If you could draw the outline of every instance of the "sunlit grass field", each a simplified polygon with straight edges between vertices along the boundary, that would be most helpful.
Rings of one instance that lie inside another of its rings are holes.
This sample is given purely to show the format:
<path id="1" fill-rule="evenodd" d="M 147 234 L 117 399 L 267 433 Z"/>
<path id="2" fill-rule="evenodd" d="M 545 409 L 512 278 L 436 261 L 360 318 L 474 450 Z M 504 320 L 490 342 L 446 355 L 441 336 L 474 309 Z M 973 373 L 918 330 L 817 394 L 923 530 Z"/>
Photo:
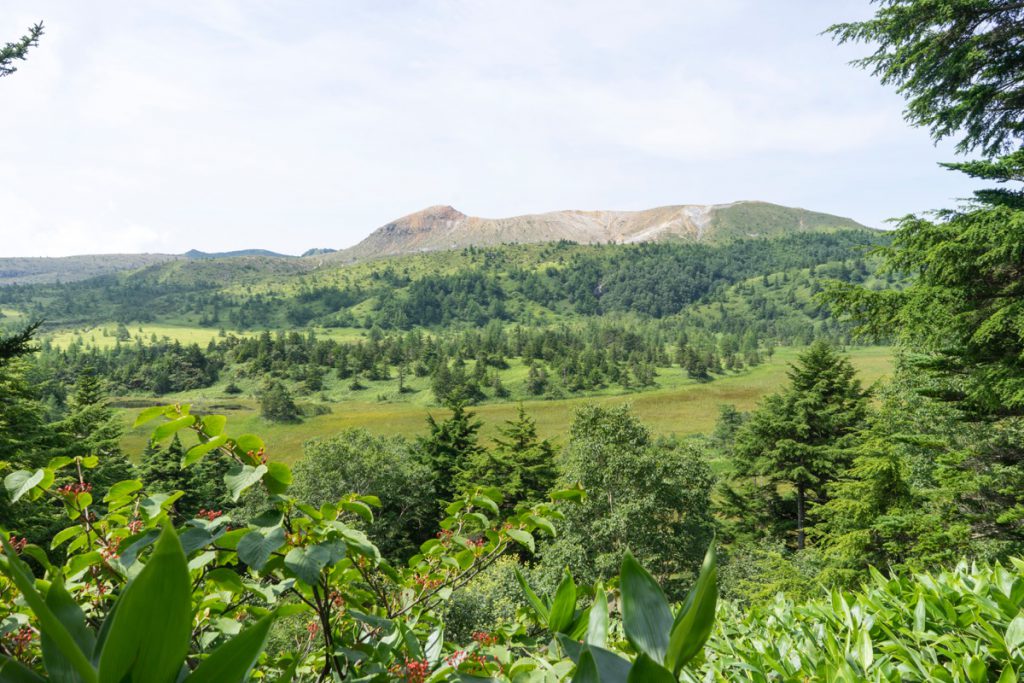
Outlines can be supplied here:
<path id="1" fill-rule="evenodd" d="M 782 348 L 764 365 L 703 384 L 687 379 L 678 368 L 660 369 L 658 381 L 662 386 L 653 390 L 624 394 L 598 393 L 594 395 L 557 400 L 538 400 L 522 402 L 528 413 L 536 419 L 540 435 L 564 444 L 574 409 L 587 402 L 613 406 L 629 403 L 633 409 L 657 434 L 686 437 L 712 430 L 721 404 L 733 404 L 742 410 L 752 409 L 760 398 L 785 385 L 787 364 L 794 360 L 800 349 Z M 262 437 L 272 458 L 291 462 L 301 457 L 303 441 L 331 435 L 350 427 L 362 427 L 377 434 L 398 434 L 411 438 L 425 433 L 427 414 L 444 417 L 448 411 L 435 405 L 424 378 L 411 382 L 417 390 L 406 400 L 390 400 L 372 387 L 356 393 L 340 387 L 328 387 L 330 413 L 304 419 L 300 424 L 279 424 L 259 418 L 257 402 L 250 396 L 227 397 L 216 387 L 186 395 L 163 398 L 167 403 L 191 401 L 195 411 L 220 413 L 228 416 L 228 434 L 254 433 Z M 851 348 L 849 355 L 865 387 L 891 372 L 893 360 L 889 347 Z M 517 401 L 474 406 L 471 410 L 485 423 L 482 432 L 485 440 L 494 436 L 498 425 L 515 416 Z M 141 408 L 127 408 L 121 411 L 128 429 L 124 439 L 126 452 L 135 457 L 143 451 L 153 425 L 130 430 L 131 424 Z M 522 372 L 522 368 L 513 367 L 508 372 Z"/>

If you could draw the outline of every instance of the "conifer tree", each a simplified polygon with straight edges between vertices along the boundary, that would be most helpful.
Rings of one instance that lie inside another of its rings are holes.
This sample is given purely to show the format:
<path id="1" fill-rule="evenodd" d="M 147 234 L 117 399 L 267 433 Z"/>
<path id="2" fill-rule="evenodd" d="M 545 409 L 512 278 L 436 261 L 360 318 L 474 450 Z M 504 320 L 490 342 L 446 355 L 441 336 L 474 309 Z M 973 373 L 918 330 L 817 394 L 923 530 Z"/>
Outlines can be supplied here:
<path id="1" fill-rule="evenodd" d="M 827 342 L 819 341 L 799 356 L 788 372 L 790 384 L 786 389 L 763 400 L 737 435 L 736 452 L 737 471 L 742 476 L 757 479 L 766 502 L 777 497 L 780 485 L 791 487 L 796 512 L 790 521 L 795 525 L 797 549 L 803 549 L 805 542 L 808 503 L 822 504 L 827 500 L 827 486 L 850 465 L 849 437 L 861 427 L 866 414 L 867 395 L 855 377 L 855 370 L 847 359 L 837 353 Z"/>
<path id="2" fill-rule="evenodd" d="M 476 486 L 495 486 L 501 489 L 504 495 L 503 506 L 510 511 L 521 503 L 541 502 L 554 485 L 558 474 L 555 462 L 556 448 L 547 440 L 538 439 L 535 420 L 527 415 L 523 406 L 519 404 L 516 419 L 507 421 L 499 430 L 500 437 L 495 438 L 496 448 L 490 451 L 480 450 L 474 454 L 458 476 L 460 489 L 466 490 Z"/>
<path id="3" fill-rule="evenodd" d="M 97 490 L 100 499 L 109 486 L 119 481 L 133 478 L 135 473 L 133 466 L 121 449 L 120 442 L 124 429 L 113 411 L 106 403 L 106 393 L 103 383 L 93 368 L 86 368 L 79 377 L 69 404 L 69 414 L 55 426 L 60 442 L 56 454 L 69 457 L 84 456 L 98 456 L 98 466 L 90 472 L 90 482 Z"/>
<path id="4" fill-rule="evenodd" d="M 474 414 L 465 410 L 465 404 L 459 400 L 446 405 L 453 413 L 447 420 L 437 421 L 432 414 L 427 417 L 429 433 L 426 437 L 419 437 L 418 446 L 422 460 L 432 470 L 438 497 L 443 500 L 451 500 L 457 491 L 456 476 L 465 467 L 483 450 L 478 441 L 478 432 L 483 423 L 473 418 Z"/>

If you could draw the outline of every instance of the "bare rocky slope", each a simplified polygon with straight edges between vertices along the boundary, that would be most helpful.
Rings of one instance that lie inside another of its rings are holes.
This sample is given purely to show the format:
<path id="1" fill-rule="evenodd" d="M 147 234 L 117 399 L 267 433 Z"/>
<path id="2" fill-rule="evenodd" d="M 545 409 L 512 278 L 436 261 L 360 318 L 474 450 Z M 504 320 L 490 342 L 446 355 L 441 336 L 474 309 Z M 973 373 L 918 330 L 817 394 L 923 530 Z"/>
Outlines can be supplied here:
<path id="1" fill-rule="evenodd" d="M 434 206 L 395 220 L 379 228 L 357 245 L 326 256 L 331 260 L 354 261 L 410 253 L 513 243 L 531 243 L 567 240 L 585 244 L 604 243 L 629 243 L 667 240 L 716 242 L 745 237 L 772 236 L 797 232 L 868 228 L 851 219 L 763 202 L 744 201 L 717 205 L 674 205 L 639 211 L 584 211 L 570 210 L 495 219 L 468 216 L 450 206 Z"/>

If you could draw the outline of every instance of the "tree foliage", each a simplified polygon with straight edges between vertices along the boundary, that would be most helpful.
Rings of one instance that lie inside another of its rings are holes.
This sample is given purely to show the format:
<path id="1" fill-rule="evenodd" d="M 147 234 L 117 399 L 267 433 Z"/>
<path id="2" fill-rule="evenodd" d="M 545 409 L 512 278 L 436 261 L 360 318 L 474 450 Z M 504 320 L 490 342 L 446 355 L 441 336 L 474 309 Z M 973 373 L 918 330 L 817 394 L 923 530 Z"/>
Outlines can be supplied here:
<path id="1" fill-rule="evenodd" d="M 713 531 L 710 496 L 714 479 L 703 453 L 697 446 L 657 441 L 627 406 L 612 408 L 589 405 L 577 410 L 570 428 L 569 441 L 562 456 L 560 487 L 580 487 L 588 493 L 584 503 L 567 510 L 562 533 L 541 552 L 544 564 L 554 573 L 567 564 L 575 575 L 589 581 L 613 577 L 623 553 L 630 550 L 659 579 L 670 595 L 680 597 L 680 590 L 694 574 Z"/>
<path id="2" fill-rule="evenodd" d="M 761 514 L 772 517 L 771 524 L 792 524 L 796 534 L 796 548 L 804 548 L 808 503 L 822 504 L 827 500 L 828 486 L 850 465 L 849 439 L 861 426 L 866 414 L 866 396 L 849 361 L 824 342 L 817 342 L 798 357 L 788 373 L 790 384 L 786 389 L 763 400 L 736 436 L 736 469 L 759 499 L 753 504 L 762 506 Z M 791 487 L 796 511 L 787 514 L 779 500 L 783 495 L 781 485 Z"/>
<path id="3" fill-rule="evenodd" d="M 1017 147 L 1024 136 L 1024 58 L 1021 54 L 1021 36 L 1024 32 L 1024 6 L 1016 0 L 874 0 L 880 6 L 870 20 L 833 25 L 828 31 L 840 42 L 854 41 L 872 44 L 875 52 L 855 63 L 869 70 L 885 84 L 892 84 L 909 101 L 905 116 L 911 124 L 928 128 L 935 139 L 962 136 L 957 148 L 964 152 L 980 148 L 986 155 L 995 155 Z"/>
<path id="4" fill-rule="evenodd" d="M 27 33 L 17 41 L 5 44 L 0 50 L 0 77 L 8 76 L 17 71 L 16 62 L 25 60 L 29 49 L 38 45 L 38 41 L 44 31 L 41 21 L 29 28 Z"/>

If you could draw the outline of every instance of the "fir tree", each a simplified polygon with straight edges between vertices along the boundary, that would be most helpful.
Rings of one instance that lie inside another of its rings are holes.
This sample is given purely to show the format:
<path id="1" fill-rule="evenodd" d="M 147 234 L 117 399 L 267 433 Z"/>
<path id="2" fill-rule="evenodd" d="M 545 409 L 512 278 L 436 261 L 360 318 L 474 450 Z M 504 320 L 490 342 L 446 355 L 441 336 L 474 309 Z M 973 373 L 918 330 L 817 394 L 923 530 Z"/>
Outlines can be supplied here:
<path id="1" fill-rule="evenodd" d="M 460 489 L 467 490 L 476 486 L 494 486 L 500 488 L 504 496 L 503 507 L 507 510 L 512 510 L 522 503 L 542 502 L 553 486 L 558 474 L 555 462 L 556 448 L 547 440 L 540 440 L 537 435 L 535 421 L 527 415 L 523 406 L 519 405 L 516 419 L 508 421 L 499 430 L 500 437 L 495 438 L 496 448 L 490 451 L 478 450 L 458 475 Z"/>
<path id="2" fill-rule="evenodd" d="M 86 368 L 79 377 L 69 405 L 69 414 L 55 426 L 60 444 L 55 454 L 69 457 L 86 456 L 97 456 L 98 466 L 90 472 L 90 481 L 97 490 L 96 497 L 102 498 L 107 488 L 116 482 L 133 478 L 135 474 L 134 467 L 122 451 L 120 444 L 123 428 L 113 411 L 106 403 L 106 392 L 102 381 L 92 368 Z"/>
<path id="3" fill-rule="evenodd" d="M 456 476 L 483 450 L 478 442 L 478 432 L 483 423 L 473 418 L 474 414 L 465 410 L 465 404 L 459 401 L 446 404 L 453 413 L 447 420 L 437 421 L 432 414 L 427 417 L 429 433 L 426 437 L 419 437 L 418 446 L 422 461 L 432 470 L 438 497 L 443 500 L 451 500 L 457 491 Z"/>
<path id="4" fill-rule="evenodd" d="M 821 504 L 827 500 L 827 487 L 850 465 L 851 455 L 845 441 L 862 426 L 866 414 L 867 398 L 850 362 L 825 342 L 819 340 L 800 356 L 788 373 L 790 386 L 782 392 L 766 397 L 736 437 L 736 470 L 743 476 L 757 479 L 767 502 L 777 498 L 779 484 L 792 487 L 795 510 L 794 519 L 797 549 L 804 548 L 808 501 Z"/>

